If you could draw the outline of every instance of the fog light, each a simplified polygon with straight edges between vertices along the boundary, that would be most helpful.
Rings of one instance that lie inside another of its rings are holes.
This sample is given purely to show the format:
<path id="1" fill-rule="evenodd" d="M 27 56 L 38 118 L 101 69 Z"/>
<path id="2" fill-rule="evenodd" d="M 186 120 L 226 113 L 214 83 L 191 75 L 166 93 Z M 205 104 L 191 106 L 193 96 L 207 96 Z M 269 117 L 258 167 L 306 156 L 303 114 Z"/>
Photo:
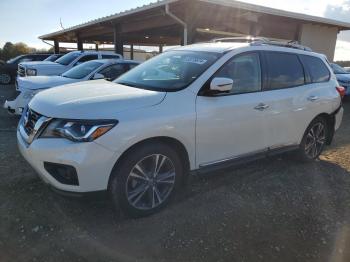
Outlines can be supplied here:
<path id="1" fill-rule="evenodd" d="M 72 166 L 62 164 L 58 164 L 54 163 L 44 162 L 44 167 L 47 172 L 60 183 L 68 185 L 79 185 L 78 177 L 77 174 L 76 169 Z"/>

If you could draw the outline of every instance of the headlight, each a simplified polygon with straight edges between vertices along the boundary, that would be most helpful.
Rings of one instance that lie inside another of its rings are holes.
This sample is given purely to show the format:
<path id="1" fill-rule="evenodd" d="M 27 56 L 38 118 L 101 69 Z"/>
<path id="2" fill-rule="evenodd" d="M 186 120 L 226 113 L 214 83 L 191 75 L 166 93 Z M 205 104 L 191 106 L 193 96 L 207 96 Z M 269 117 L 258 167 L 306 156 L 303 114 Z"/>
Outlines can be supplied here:
<path id="1" fill-rule="evenodd" d="M 53 119 L 48 125 L 43 132 L 40 137 L 45 138 L 65 138 L 75 142 L 90 142 L 94 140 L 103 135 L 114 127 L 119 121 L 113 120 L 71 120 Z"/>
<path id="2" fill-rule="evenodd" d="M 26 72 L 27 76 L 36 76 L 37 74 L 37 70 L 35 69 L 27 69 Z"/>

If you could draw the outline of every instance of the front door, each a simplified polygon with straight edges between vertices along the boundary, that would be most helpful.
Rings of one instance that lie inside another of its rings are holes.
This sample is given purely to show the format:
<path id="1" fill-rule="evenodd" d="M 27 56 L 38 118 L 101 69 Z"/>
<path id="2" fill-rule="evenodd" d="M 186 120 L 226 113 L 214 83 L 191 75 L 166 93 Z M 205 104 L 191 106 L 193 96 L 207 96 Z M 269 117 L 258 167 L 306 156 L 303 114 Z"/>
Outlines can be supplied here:
<path id="1" fill-rule="evenodd" d="M 262 80 L 260 57 L 259 53 L 249 52 L 234 57 L 225 64 L 212 78 L 217 77 L 231 78 L 233 81 L 233 89 L 228 93 L 222 93 L 215 95 L 206 96 L 204 91 L 197 97 L 196 106 L 197 119 L 196 126 L 196 159 L 199 166 L 207 165 L 261 151 L 266 149 L 266 128 L 264 122 L 264 99 L 261 92 Z"/>

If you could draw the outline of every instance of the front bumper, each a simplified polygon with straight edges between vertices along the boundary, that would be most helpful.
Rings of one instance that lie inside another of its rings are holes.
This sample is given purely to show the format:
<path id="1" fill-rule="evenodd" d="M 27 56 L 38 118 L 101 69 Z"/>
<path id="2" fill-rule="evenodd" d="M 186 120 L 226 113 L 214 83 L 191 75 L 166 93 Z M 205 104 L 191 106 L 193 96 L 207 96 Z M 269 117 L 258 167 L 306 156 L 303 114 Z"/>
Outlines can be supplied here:
<path id="1" fill-rule="evenodd" d="M 20 115 L 22 114 L 24 109 L 26 105 L 29 101 L 25 104 L 26 103 L 22 101 L 18 101 L 16 98 L 15 100 L 11 101 L 6 100 L 3 107 L 11 114 Z M 22 102 L 24 103 L 21 103 Z"/>
<path id="2" fill-rule="evenodd" d="M 112 170 L 116 161 L 120 155 L 116 152 L 111 151 L 100 145 L 94 142 L 86 143 L 74 143 L 65 139 L 56 139 L 52 138 L 48 139 L 36 139 L 29 146 L 23 139 L 19 131 L 17 131 L 18 148 L 23 156 L 36 171 L 44 182 L 59 190 L 63 191 L 81 193 L 107 190 L 108 185 L 108 181 Z M 44 167 L 45 162 L 67 165 L 74 167 L 76 170 L 79 182 L 79 185 L 69 185 L 61 183 L 54 178 Z"/>
<path id="3" fill-rule="evenodd" d="M 344 112 L 344 110 L 342 106 L 335 112 L 334 116 L 335 118 L 335 131 L 338 130 L 341 124 Z"/>

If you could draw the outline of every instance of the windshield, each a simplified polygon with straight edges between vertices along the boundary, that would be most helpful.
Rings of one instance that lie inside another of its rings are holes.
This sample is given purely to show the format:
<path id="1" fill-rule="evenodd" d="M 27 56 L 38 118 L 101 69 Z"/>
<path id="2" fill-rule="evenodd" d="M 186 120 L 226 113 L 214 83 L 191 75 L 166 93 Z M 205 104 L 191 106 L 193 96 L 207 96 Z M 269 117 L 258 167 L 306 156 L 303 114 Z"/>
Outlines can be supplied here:
<path id="1" fill-rule="evenodd" d="M 71 52 L 67 54 L 56 60 L 55 62 L 63 65 L 68 65 L 78 57 L 82 54 L 79 52 Z"/>
<path id="2" fill-rule="evenodd" d="M 94 61 L 90 61 L 86 62 L 76 66 L 61 75 L 64 77 L 75 79 L 81 79 L 85 77 L 91 73 L 103 64 L 102 62 Z"/>
<path id="3" fill-rule="evenodd" d="M 349 74 L 349 72 L 348 72 L 343 68 L 337 64 L 333 64 L 335 63 L 331 64 L 331 68 L 332 68 L 334 73 L 337 74 Z"/>
<path id="4" fill-rule="evenodd" d="M 182 89 L 192 83 L 196 79 L 211 65 L 219 58 L 220 54 L 216 53 L 188 51 L 169 51 L 155 57 L 134 68 L 114 81 L 116 83 L 147 89 L 161 91 L 174 91 Z"/>

